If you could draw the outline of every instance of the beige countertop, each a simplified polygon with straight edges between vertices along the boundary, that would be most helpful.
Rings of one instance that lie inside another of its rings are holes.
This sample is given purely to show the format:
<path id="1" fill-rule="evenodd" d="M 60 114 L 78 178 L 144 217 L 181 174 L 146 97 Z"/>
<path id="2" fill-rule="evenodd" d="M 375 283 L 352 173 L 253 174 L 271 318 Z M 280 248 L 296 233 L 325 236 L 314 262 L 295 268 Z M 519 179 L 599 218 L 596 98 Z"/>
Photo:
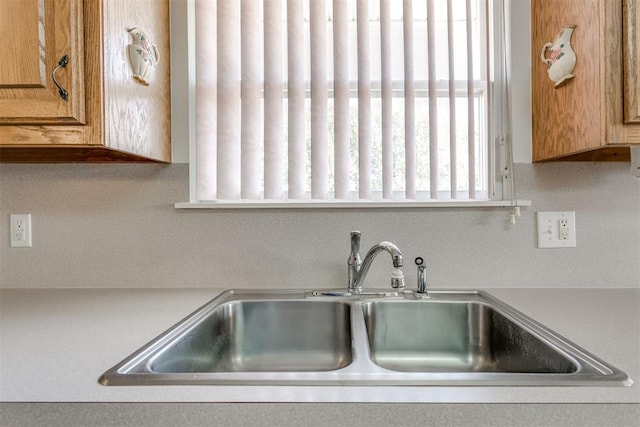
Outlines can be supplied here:
<path id="1" fill-rule="evenodd" d="M 221 289 L 0 289 L 0 401 L 7 402 L 343 402 L 502 403 L 640 403 L 640 289 L 489 289 L 490 293 L 628 374 L 635 381 L 631 387 L 488 387 L 320 386 L 187 386 L 105 387 L 96 382 L 102 373 L 219 293 Z"/>

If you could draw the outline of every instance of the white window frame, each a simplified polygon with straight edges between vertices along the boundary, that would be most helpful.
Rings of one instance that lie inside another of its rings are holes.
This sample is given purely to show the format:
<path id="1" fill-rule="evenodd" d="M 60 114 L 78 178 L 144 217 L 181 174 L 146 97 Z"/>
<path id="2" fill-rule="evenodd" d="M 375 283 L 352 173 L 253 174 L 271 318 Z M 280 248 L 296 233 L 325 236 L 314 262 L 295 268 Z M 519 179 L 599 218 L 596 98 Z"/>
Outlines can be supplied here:
<path id="1" fill-rule="evenodd" d="M 510 128 L 506 131 L 495 129 L 498 123 L 495 119 L 488 122 L 495 128 L 488 130 L 487 137 L 493 140 L 488 143 L 488 200 L 445 199 L 415 200 L 355 200 L 351 201 L 337 200 L 289 200 L 275 201 L 271 200 L 239 201 L 199 201 L 196 196 L 196 178 L 195 167 L 196 163 L 195 118 L 195 27 L 190 23 L 195 22 L 195 0 L 178 1 L 173 0 L 171 7 L 171 23 L 173 29 L 181 28 L 177 31 L 172 31 L 172 111 L 173 135 L 188 135 L 188 153 L 180 153 L 183 159 L 188 155 L 189 169 L 189 202 L 175 202 L 175 209 L 250 209 L 351 208 L 495 208 L 509 207 L 514 208 L 531 206 L 531 201 L 517 198 L 513 165 L 513 153 Z M 503 110 L 510 120 L 510 106 L 509 93 L 503 93 L 490 82 L 486 89 L 493 102 L 489 113 Z M 505 1 L 505 17 L 493 16 L 492 19 L 508 19 L 509 9 L 508 4 L 509 0 L 490 0 L 494 2 Z M 495 73 L 508 72 L 508 64 L 494 64 Z M 491 37 L 494 50 L 501 41 L 495 37 Z M 185 93 L 186 97 L 176 97 L 176 88 Z M 176 151 L 174 147 L 174 159 Z"/>

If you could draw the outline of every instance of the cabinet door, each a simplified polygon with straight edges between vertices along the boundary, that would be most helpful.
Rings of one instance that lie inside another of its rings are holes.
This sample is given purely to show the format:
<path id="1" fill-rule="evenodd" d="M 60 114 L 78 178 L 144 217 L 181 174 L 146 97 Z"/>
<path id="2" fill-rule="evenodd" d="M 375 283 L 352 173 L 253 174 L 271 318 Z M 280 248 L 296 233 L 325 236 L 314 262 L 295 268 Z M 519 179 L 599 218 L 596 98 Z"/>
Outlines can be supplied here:
<path id="1" fill-rule="evenodd" d="M 624 119 L 625 123 L 640 123 L 640 28 L 639 17 L 637 9 L 640 5 L 640 0 L 624 0 L 624 7 L 623 36 L 624 84 Z"/>
<path id="2" fill-rule="evenodd" d="M 85 119 L 83 45 L 82 0 L 0 0 L 0 51 L 2 55 L 0 62 L 0 124 L 83 124 Z M 66 58 L 67 65 L 57 67 Z"/>
<path id="3" fill-rule="evenodd" d="M 603 3 L 599 0 L 532 0 L 532 115 L 533 160 L 538 161 L 552 159 L 597 148 L 602 144 L 604 132 L 600 108 L 603 103 L 601 80 L 602 57 L 600 26 Z M 547 43 L 553 43 L 566 25 L 576 25 L 570 42 L 577 59 L 573 73 L 575 77 L 562 86 L 556 88 L 553 80 L 549 78 L 547 65 L 541 61 L 541 51 Z"/>

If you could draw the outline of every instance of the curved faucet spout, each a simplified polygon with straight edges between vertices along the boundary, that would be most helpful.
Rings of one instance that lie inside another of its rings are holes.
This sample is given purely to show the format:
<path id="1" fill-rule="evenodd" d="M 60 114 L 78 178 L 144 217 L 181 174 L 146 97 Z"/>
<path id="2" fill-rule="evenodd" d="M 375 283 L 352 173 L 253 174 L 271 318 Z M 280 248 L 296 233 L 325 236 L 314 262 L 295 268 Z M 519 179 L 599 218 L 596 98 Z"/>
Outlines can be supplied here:
<path id="1" fill-rule="evenodd" d="M 356 268 L 350 264 L 349 279 L 349 291 L 356 293 L 361 292 L 364 280 L 375 257 L 383 250 L 389 253 L 391 256 L 394 268 L 398 269 L 403 266 L 403 259 L 402 254 L 398 247 L 392 243 L 384 241 L 373 246 L 367 253 L 361 265 Z M 395 276 L 394 287 L 404 287 L 404 283 L 401 274 Z"/>

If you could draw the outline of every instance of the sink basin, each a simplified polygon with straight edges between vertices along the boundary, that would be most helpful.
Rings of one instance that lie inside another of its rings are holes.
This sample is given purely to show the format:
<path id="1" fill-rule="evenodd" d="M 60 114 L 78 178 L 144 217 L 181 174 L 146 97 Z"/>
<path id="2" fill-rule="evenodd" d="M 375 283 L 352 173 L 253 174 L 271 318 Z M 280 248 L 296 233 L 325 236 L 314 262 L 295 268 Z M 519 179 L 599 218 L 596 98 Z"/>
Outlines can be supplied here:
<path id="1" fill-rule="evenodd" d="M 488 305 L 477 302 L 435 302 L 426 304 L 421 301 L 377 301 L 364 304 L 364 311 L 367 328 L 371 358 L 375 364 L 390 370 L 413 372 L 492 372 L 569 374 L 578 371 L 578 364 L 565 353 L 558 350 Z"/>
<path id="2" fill-rule="evenodd" d="M 350 310 L 348 305 L 339 302 L 319 301 L 259 301 L 235 301 L 226 303 L 212 310 L 166 347 L 162 352 L 150 359 L 149 368 L 150 372 L 167 373 L 281 371 L 320 371 L 340 369 L 352 361 L 350 326 Z"/>
<path id="3" fill-rule="evenodd" d="M 485 292 L 471 291 L 433 291 L 429 299 L 410 291 L 389 292 L 372 290 L 356 296 L 340 291 L 266 291 L 232 290 L 221 294 L 103 374 L 98 381 L 104 385 L 200 385 L 208 384 L 265 385 L 529 385 L 617 386 L 633 384 L 627 375 Z"/>

